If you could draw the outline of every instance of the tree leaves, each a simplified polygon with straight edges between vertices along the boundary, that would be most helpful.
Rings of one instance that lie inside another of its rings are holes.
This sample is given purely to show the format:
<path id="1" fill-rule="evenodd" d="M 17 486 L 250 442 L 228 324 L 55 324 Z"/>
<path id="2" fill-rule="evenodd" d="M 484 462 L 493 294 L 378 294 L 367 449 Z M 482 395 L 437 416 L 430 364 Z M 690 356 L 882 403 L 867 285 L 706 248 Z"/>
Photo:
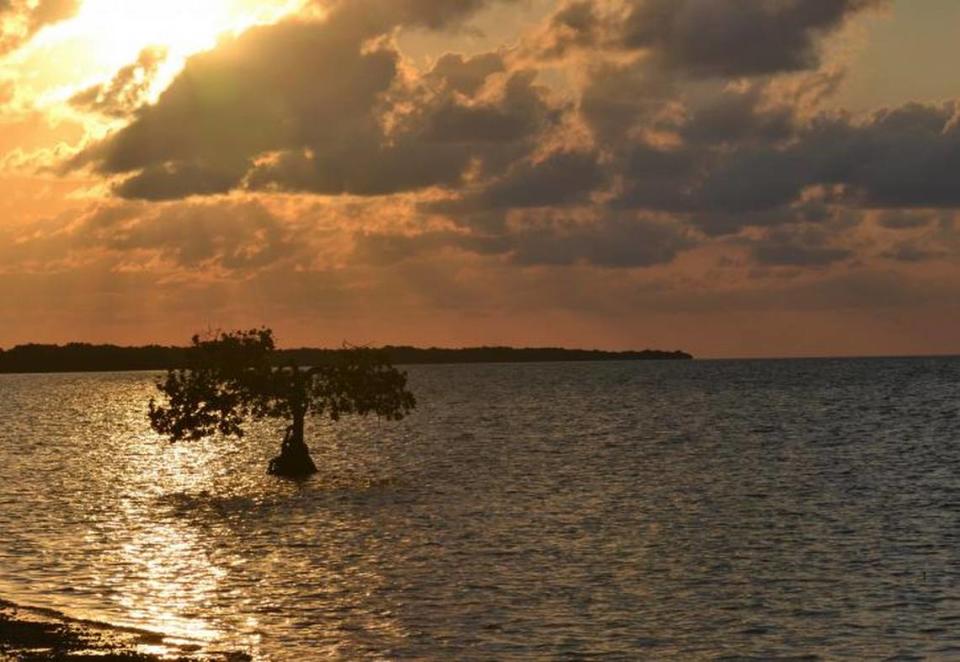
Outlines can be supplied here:
<path id="1" fill-rule="evenodd" d="M 407 375 L 393 367 L 384 353 L 364 348 L 347 348 L 335 354 L 327 364 L 304 369 L 296 365 L 278 366 L 275 340 L 271 329 L 220 332 L 206 338 L 194 336 L 189 351 L 189 368 L 171 371 L 156 385 L 165 402 L 150 401 L 149 418 L 154 430 L 174 441 L 196 440 L 215 435 L 243 437 L 243 424 L 249 421 L 271 418 L 292 419 L 308 414 L 325 415 L 335 421 L 346 415 L 376 415 L 391 420 L 400 420 L 416 407 L 415 397 L 407 389 Z"/>

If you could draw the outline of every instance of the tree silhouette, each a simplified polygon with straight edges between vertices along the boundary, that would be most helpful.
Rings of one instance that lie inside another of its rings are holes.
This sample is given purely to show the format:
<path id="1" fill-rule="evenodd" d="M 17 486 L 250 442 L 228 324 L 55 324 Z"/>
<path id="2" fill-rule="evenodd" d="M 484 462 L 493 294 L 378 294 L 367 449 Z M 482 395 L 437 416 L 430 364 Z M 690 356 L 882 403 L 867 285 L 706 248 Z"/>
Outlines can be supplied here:
<path id="1" fill-rule="evenodd" d="M 303 437 L 306 415 L 326 416 L 335 421 L 346 415 L 377 415 L 390 420 L 401 420 L 416 406 L 415 397 L 406 389 L 406 374 L 394 368 L 382 352 L 361 348 L 345 349 L 332 355 L 324 364 L 306 368 L 293 364 L 278 367 L 274 337 L 270 328 L 246 331 L 221 332 L 207 339 L 195 335 L 187 352 L 187 368 L 171 371 L 156 385 L 166 400 L 161 405 L 152 399 L 149 406 L 149 417 L 153 429 L 174 441 L 197 440 L 217 434 L 242 438 L 244 423 L 250 420 L 283 419 L 290 421 L 278 456 L 270 461 L 269 472 L 277 476 L 302 477 L 317 471 Z"/>

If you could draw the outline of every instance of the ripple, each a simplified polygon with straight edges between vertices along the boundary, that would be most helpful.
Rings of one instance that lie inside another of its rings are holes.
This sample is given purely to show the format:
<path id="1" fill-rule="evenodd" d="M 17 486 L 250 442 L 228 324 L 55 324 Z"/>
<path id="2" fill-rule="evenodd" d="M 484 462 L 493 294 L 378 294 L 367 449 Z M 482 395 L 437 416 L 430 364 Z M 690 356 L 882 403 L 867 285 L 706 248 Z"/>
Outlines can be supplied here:
<path id="1" fill-rule="evenodd" d="M 277 426 L 255 425 L 245 439 L 171 446 L 152 435 L 143 412 L 154 382 L 150 374 L 4 376 L 0 387 L 0 594 L 86 617 L 244 648 L 259 658 L 538 658 L 775 659 L 951 657 L 960 647 L 956 514 L 960 484 L 957 406 L 960 360 L 808 361 L 437 366 L 410 370 L 421 409 L 399 426 L 375 421 L 314 422 L 309 436 L 321 474 L 302 484 L 274 480 L 263 472 L 283 433 Z"/>

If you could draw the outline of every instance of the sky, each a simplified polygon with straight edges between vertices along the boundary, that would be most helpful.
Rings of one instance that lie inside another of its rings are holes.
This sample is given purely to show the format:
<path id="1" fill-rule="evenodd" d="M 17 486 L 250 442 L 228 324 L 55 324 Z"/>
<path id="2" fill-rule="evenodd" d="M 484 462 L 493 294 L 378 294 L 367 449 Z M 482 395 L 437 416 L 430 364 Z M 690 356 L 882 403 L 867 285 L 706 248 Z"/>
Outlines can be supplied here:
<path id="1" fill-rule="evenodd" d="M 683 349 L 702 357 L 960 354 L 960 76 L 960 4 L 953 0 L 171 0 L 0 0 L 0 348 L 28 342 L 184 343 L 196 331 L 270 326 L 283 346 L 361 344 L 565 346 L 616 349 Z"/>

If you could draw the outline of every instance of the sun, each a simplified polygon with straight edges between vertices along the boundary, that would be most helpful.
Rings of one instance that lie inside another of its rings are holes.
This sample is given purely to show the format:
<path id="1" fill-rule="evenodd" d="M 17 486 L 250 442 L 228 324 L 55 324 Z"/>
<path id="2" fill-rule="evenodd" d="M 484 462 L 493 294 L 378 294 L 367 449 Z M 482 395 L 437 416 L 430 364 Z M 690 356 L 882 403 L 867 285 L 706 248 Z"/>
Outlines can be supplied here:
<path id="1" fill-rule="evenodd" d="M 75 17 L 45 29 L 0 66 L 6 74 L 19 72 L 22 83 L 30 86 L 39 105 L 48 106 L 64 100 L 77 90 L 93 83 L 109 79 L 121 67 L 133 63 L 146 47 L 161 47 L 168 55 L 153 87 L 161 91 L 179 71 L 190 55 L 212 48 L 222 36 L 241 32 L 254 25 L 274 22 L 304 5 L 303 0 L 84 0 Z"/>
<path id="2" fill-rule="evenodd" d="M 163 46 L 174 56 L 183 56 L 213 47 L 221 33 L 240 27 L 251 17 L 243 15 L 243 3 L 235 0 L 166 0 L 162 2 L 121 0 L 86 0 L 74 20 L 67 27 L 76 34 L 90 37 L 88 47 L 94 59 L 110 66 L 132 61 L 145 46 Z"/>

